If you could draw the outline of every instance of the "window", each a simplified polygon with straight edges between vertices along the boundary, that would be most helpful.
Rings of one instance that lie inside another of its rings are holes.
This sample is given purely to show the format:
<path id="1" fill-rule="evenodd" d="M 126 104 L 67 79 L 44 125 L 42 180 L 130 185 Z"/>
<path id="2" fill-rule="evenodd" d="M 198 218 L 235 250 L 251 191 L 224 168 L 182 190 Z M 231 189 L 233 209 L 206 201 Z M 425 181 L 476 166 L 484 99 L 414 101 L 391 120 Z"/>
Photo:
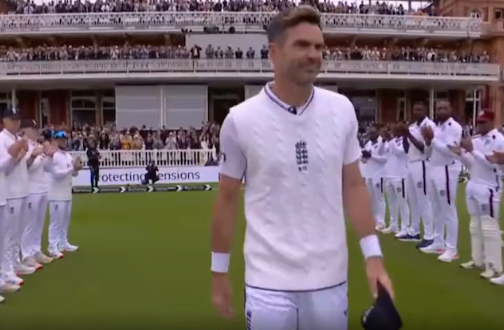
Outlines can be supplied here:
<path id="1" fill-rule="evenodd" d="M 94 96 L 83 96 L 83 94 L 88 93 L 89 95 L 89 91 L 72 91 L 71 106 L 71 120 L 73 124 L 85 124 L 94 125 L 96 122 L 96 113 L 97 109 L 96 94 L 94 91 L 93 93 Z"/>
<path id="2" fill-rule="evenodd" d="M 435 101 L 448 100 L 448 92 L 446 91 L 435 91 L 435 98 L 434 96 Z"/>
<path id="3" fill-rule="evenodd" d="M 396 115 L 396 120 L 399 121 L 403 121 L 407 120 L 406 109 L 406 98 L 402 97 L 397 100 Z"/>
<path id="4" fill-rule="evenodd" d="M 47 98 L 42 98 L 41 100 L 40 98 L 39 109 L 39 123 L 41 127 L 45 127 L 49 122 L 49 102 Z"/>
<path id="5" fill-rule="evenodd" d="M 481 14 L 478 10 L 474 10 L 470 12 L 469 16 L 470 18 L 474 18 L 476 19 L 481 18 Z"/>
<path id="6" fill-rule="evenodd" d="M 466 122 L 474 124 L 476 117 L 481 110 L 482 90 L 480 89 L 472 89 L 467 91 L 466 92 L 466 97 L 464 110 L 464 114 Z"/>
<path id="7" fill-rule="evenodd" d="M 102 100 L 103 121 L 105 124 L 110 123 L 115 123 L 116 119 L 116 114 L 115 97 L 105 96 L 101 98 L 103 99 Z"/>

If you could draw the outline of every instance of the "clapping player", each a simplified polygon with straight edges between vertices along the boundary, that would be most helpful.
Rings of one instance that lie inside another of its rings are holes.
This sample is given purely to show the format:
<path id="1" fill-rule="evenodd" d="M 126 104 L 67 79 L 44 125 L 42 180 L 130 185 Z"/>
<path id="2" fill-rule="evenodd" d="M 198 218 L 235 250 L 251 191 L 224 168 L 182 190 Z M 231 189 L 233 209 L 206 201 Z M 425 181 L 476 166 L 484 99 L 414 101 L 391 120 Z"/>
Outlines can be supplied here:
<path id="1" fill-rule="evenodd" d="M 76 176 L 82 167 L 82 161 L 78 158 L 74 160 L 70 154 L 66 151 L 67 143 L 67 134 L 63 131 L 59 131 L 54 136 L 54 140 L 56 144 L 57 148 L 52 156 L 52 160 L 49 169 L 49 191 L 48 195 L 50 215 L 48 251 L 51 257 L 57 259 L 62 258 L 65 251 L 71 252 L 75 251 L 79 248 L 73 245 L 68 242 L 68 231 L 70 223 L 72 202 L 72 176 Z"/>
<path id="2" fill-rule="evenodd" d="M 436 104 L 436 116 L 438 123 L 437 128 L 425 127 L 422 130 L 422 135 L 428 148 L 429 160 L 432 170 L 430 177 L 432 211 L 436 216 L 434 219 L 434 238 L 433 243 L 420 248 L 421 252 L 439 254 L 438 261 L 449 262 L 458 258 L 457 241 L 458 243 L 458 217 L 456 203 L 458 185 L 460 170 L 460 164 L 457 160 L 457 158 L 450 149 L 450 146 L 459 146 L 462 138 L 462 128 L 460 124 L 453 119 L 451 104 L 447 101 L 438 101 Z M 446 230 L 446 241 L 445 238 L 445 228 Z"/>
<path id="3" fill-rule="evenodd" d="M 483 278 L 490 279 L 503 272 L 502 255 L 502 241 L 499 222 L 500 206 L 502 190 L 502 171 L 499 166 L 490 162 L 486 157 L 490 155 L 495 151 L 504 152 L 504 136 L 494 128 L 494 113 L 486 110 L 478 118 L 478 130 L 480 134 L 473 137 L 467 137 L 462 140 L 460 147 L 455 146 L 451 147 L 452 152 L 459 155 L 470 172 L 470 179 L 466 186 L 466 202 L 468 211 L 471 217 L 469 228 L 470 232 L 472 257 L 471 261 L 462 264 L 461 267 L 468 269 L 477 268 L 483 268 L 484 272 L 479 275 Z"/>

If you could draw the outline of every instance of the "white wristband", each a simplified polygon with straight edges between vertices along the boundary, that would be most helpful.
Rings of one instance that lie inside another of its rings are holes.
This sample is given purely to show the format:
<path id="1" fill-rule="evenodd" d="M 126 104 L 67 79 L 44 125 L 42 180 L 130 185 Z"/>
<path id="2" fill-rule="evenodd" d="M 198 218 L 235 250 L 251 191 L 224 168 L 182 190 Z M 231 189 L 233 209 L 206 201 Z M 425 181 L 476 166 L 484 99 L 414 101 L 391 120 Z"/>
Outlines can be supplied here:
<path id="1" fill-rule="evenodd" d="M 365 237 L 360 240 L 360 246 L 363 254 L 366 260 L 372 257 L 382 257 L 382 253 L 379 241 L 377 235 L 370 235 Z"/>
<path id="2" fill-rule="evenodd" d="M 211 255 L 211 270 L 212 272 L 221 273 L 227 273 L 229 268 L 230 258 L 230 254 L 228 253 L 222 253 L 212 252 Z"/>

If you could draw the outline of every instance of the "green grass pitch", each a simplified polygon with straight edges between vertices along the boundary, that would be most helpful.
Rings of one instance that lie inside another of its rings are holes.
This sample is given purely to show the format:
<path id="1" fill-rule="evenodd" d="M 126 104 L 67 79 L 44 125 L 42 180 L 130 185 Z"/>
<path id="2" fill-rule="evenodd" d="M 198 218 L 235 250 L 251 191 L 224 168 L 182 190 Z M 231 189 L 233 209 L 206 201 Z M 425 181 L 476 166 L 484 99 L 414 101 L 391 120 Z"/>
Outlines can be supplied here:
<path id="1" fill-rule="evenodd" d="M 7 300 L 0 308 L 0 329 L 90 329 L 97 328 L 145 329 L 149 327 L 163 329 L 191 328 L 200 329 L 244 329 L 243 308 L 243 268 L 242 251 L 244 220 L 242 211 L 232 263 L 232 276 L 234 284 L 236 318 L 232 321 L 216 318 L 210 303 L 209 242 L 209 224 L 215 192 L 182 192 L 178 193 L 151 193 L 75 195 L 71 231 L 71 242 L 80 246 L 80 250 L 47 266 L 39 273 L 25 277 L 26 283 L 21 292 L 6 296 Z M 437 261 L 435 256 L 422 254 L 414 249 L 414 244 L 395 241 L 391 236 L 382 236 L 381 240 L 387 266 L 395 287 L 397 305 L 402 315 L 405 329 L 465 328 L 504 329 L 504 287 L 496 287 L 479 278 L 479 272 L 459 269 L 459 262 L 444 264 Z M 360 317 L 363 310 L 369 306 L 371 301 L 363 269 L 363 259 L 353 233 L 349 230 L 350 271 L 349 275 L 350 329 L 360 329 Z M 469 260 L 468 216 L 463 201 L 464 185 L 459 188 L 460 240 L 460 262 Z"/>

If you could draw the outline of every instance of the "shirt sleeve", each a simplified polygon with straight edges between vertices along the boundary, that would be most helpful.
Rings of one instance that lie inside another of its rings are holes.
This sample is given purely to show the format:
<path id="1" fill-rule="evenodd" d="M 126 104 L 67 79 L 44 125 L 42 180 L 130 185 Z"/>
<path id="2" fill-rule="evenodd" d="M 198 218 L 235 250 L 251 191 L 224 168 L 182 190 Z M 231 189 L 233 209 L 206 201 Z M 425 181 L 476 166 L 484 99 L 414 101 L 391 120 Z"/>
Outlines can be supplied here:
<path id="1" fill-rule="evenodd" d="M 236 124 L 232 112 L 230 112 L 225 119 L 221 127 L 220 134 L 220 149 L 221 153 L 220 158 L 219 173 L 240 180 L 244 177 L 246 171 L 247 161 L 243 152 L 239 145 Z"/>
<path id="2" fill-rule="evenodd" d="M 361 156 L 361 148 L 360 148 L 357 136 L 358 136 L 358 124 L 356 116 L 354 107 L 349 100 L 347 100 L 349 108 L 349 115 L 351 116 L 350 120 L 350 124 L 344 143 L 344 155 L 343 164 L 346 165 L 354 162 L 358 160 Z"/>

